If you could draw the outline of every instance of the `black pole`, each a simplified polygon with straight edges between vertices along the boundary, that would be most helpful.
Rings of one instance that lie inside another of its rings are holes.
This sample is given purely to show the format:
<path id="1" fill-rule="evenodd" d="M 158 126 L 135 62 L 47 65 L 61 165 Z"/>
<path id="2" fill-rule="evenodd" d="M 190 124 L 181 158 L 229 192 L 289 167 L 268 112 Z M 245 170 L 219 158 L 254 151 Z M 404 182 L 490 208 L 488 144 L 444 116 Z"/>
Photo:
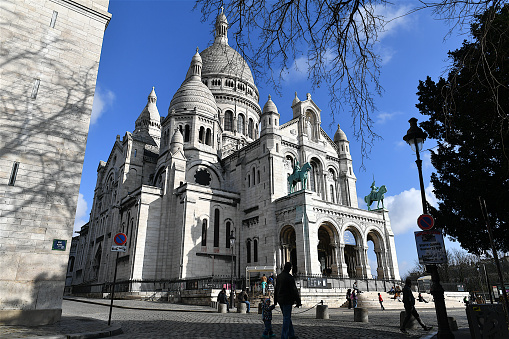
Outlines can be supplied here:
<path id="1" fill-rule="evenodd" d="M 504 281 L 496 248 L 493 239 L 492 231 L 489 220 L 489 216 L 487 212 L 486 204 L 483 198 L 481 203 L 481 197 L 479 197 L 479 200 L 483 217 L 485 219 L 486 225 L 488 232 L 493 254 L 497 268 L 498 273 L 501 284 L 502 291 L 505 303 L 505 307 L 506 317 L 509 321 L 509 301 L 507 295 Z"/>
<path id="2" fill-rule="evenodd" d="M 426 266 L 426 271 L 430 273 L 432 278 L 432 284 L 430 292 L 433 296 L 435 304 L 435 308 L 438 326 L 438 331 L 437 338 L 448 338 L 453 339 L 455 337 L 449 326 L 444 296 L 444 290 L 440 283 L 440 279 L 437 264 L 431 264 Z M 418 169 L 420 185 L 423 213 L 428 214 L 427 202 L 425 196 L 424 185 L 422 171 L 422 161 L 420 157 L 418 145 L 415 138 L 414 142 L 417 158 L 416 162 Z"/>
<path id="3" fill-rule="evenodd" d="M 110 326 L 111 321 L 112 311 L 114 299 L 114 295 L 115 287 L 117 272 L 117 264 L 119 256 L 119 252 L 117 252 L 115 263 L 114 277 L 111 292 L 111 300 L 109 314 L 108 322 L 108 326 Z"/>
<path id="4" fill-rule="evenodd" d="M 233 248 L 233 244 L 231 244 L 231 284 L 230 303 L 230 307 L 233 308 L 234 306 L 234 298 L 233 281 L 233 274 L 234 262 L 233 258 L 234 258 Z"/>

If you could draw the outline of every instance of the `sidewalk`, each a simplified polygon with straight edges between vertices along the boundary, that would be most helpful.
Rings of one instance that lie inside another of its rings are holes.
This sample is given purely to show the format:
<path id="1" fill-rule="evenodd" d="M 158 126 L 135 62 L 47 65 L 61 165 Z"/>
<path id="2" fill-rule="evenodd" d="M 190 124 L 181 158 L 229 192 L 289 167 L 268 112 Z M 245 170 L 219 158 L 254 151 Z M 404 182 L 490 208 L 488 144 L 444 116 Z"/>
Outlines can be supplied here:
<path id="1" fill-rule="evenodd" d="M 226 316 L 209 307 L 130 300 L 115 300 L 111 327 L 107 325 L 109 301 L 103 299 L 65 298 L 61 321 L 56 324 L 36 327 L 16 326 L 0 326 L 0 338 L 12 339 L 17 338 L 104 338 L 118 335 L 119 339 L 142 338 L 182 338 L 250 338 L 261 329 L 259 314 L 244 314 L 230 313 Z M 313 310 L 299 314 L 297 310 L 293 317 L 299 330 L 299 338 L 327 338 L 354 337 L 358 339 L 383 338 L 404 338 L 409 336 L 399 333 L 397 325 L 380 331 L 381 324 L 390 322 L 396 315 L 395 311 L 382 312 L 377 310 L 370 311 L 370 323 L 354 323 L 349 320 L 354 313 L 343 309 L 331 309 L 331 320 L 317 322 Z M 436 338 L 436 327 L 429 333 L 416 331 L 410 336 L 414 338 L 427 339 Z M 467 327 L 454 332 L 456 339 L 471 338 Z M 282 317 L 277 311 L 273 316 L 276 329 L 280 329 Z M 180 328 L 177 332 L 184 336 L 173 336 L 176 327 Z M 430 313 L 427 317 L 431 320 L 434 314 Z M 467 322 L 461 322 L 460 326 L 465 327 Z M 139 336 L 141 330 L 144 336 Z"/>

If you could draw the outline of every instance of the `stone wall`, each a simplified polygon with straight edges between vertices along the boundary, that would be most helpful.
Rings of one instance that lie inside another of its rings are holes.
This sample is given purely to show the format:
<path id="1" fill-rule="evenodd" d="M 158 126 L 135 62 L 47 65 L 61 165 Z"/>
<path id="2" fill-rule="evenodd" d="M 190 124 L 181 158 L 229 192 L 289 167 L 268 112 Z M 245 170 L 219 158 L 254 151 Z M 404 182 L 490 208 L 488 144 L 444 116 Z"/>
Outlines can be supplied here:
<path id="1" fill-rule="evenodd" d="M 111 17 L 107 10 L 108 0 L 73 1 L 69 0 L 5 0 L 2 4 L 0 43 L 2 47 L 0 78 L 0 175 L 0 284 L 0 323 L 34 325 L 59 321 L 68 259 L 92 105 L 104 31 Z M 54 249 L 54 239 L 68 242 L 65 248 Z"/>

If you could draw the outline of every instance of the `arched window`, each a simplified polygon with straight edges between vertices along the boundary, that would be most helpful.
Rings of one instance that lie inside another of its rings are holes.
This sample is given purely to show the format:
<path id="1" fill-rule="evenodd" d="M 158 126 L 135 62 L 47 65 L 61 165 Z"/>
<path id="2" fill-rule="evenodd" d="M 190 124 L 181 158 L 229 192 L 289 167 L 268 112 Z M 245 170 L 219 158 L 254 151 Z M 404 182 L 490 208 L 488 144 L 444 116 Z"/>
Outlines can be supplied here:
<path id="1" fill-rule="evenodd" d="M 215 210 L 214 221 L 214 247 L 219 247 L 219 234 L 220 226 L 219 228 L 220 213 L 219 209 L 216 208 Z"/>
<path id="2" fill-rule="evenodd" d="M 207 219 L 204 219 L 202 222 L 202 240 L 201 244 L 202 246 L 206 246 L 207 240 Z"/>
<path id="3" fill-rule="evenodd" d="M 246 247 L 247 263 L 251 263 L 251 241 L 249 238 L 246 243 Z"/>
<path id="4" fill-rule="evenodd" d="M 257 174 L 257 182 L 259 185 L 260 181 L 260 172 L 258 169 Z"/>
<path id="5" fill-rule="evenodd" d="M 251 177 L 248 173 L 247 179 L 248 183 L 248 187 L 250 187 L 251 183 L 250 178 L 251 180 Z"/>
<path id="6" fill-rule="evenodd" d="M 233 131 L 233 112 L 229 111 L 227 111 L 225 112 L 224 123 L 224 127 L 225 131 Z"/>
<path id="7" fill-rule="evenodd" d="M 335 203 L 334 188 L 334 187 L 331 183 L 330 188 L 330 199 L 332 203 Z"/>
<path id="8" fill-rule="evenodd" d="M 253 244 L 253 260 L 254 262 L 258 262 L 258 240 L 256 239 L 254 239 Z"/>
<path id="9" fill-rule="evenodd" d="M 68 272 L 71 273 L 73 272 L 74 268 L 75 257 L 73 256 L 71 256 L 69 260 L 69 263 Z"/>
<path id="10" fill-rule="evenodd" d="M 254 139 L 254 123 L 252 119 L 250 118 L 249 117 L 248 130 L 248 137 L 252 139 Z"/>
<path id="11" fill-rule="evenodd" d="M 208 127 L 206 131 L 205 144 L 210 146 L 212 145 L 211 136 L 211 129 L 209 128 Z"/>
<path id="12" fill-rule="evenodd" d="M 253 182 L 253 186 L 256 184 L 255 179 L 255 169 L 253 166 L 252 171 L 252 176 Z"/>
<path id="13" fill-rule="evenodd" d="M 319 187 L 320 189 L 319 181 L 320 183 L 319 173 L 319 169 L 317 164 L 314 160 L 310 162 L 311 168 L 311 170 L 308 176 L 309 176 L 310 189 L 315 192 L 319 194 Z"/>
<path id="14" fill-rule="evenodd" d="M 230 240 L 231 228 L 231 224 L 228 220 L 226 223 L 226 229 L 225 236 L 226 234 L 225 240 L 225 244 L 226 248 L 230 248 Z"/>
<path id="15" fill-rule="evenodd" d="M 204 143 L 205 134 L 205 130 L 203 126 L 201 128 L 200 126 L 199 133 L 199 143 Z"/>
<path id="16" fill-rule="evenodd" d="M 184 141 L 185 142 L 189 142 L 190 140 L 190 127 L 187 123 L 185 126 Z"/>
<path id="17" fill-rule="evenodd" d="M 243 135 L 245 135 L 245 119 L 243 114 L 239 114 L 238 116 L 237 125 L 237 132 Z"/>

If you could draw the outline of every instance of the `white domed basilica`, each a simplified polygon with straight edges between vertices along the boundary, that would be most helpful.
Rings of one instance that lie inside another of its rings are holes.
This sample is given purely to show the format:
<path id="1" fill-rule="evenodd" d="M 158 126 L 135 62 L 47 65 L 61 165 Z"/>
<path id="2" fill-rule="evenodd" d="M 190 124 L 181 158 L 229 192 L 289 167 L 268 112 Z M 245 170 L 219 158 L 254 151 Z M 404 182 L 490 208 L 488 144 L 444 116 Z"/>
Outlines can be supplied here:
<path id="1" fill-rule="evenodd" d="M 156 102 L 156 91 L 152 89 L 145 107 L 136 121 L 134 131 L 116 139 L 107 162 L 99 162 L 94 200 L 89 221 L 74 240 L 73 285 L 111 283 L 116 260 L 119 281 L 130 281 L 126 292 L 143 289 L 144 282 L 198 281 L 203 278 L 233 276 L 245 285 L 247 276 L 268 272 L 280 273 L 286 261 L 292 262 L 294 274 L 298 276 L 342 280 L 381 280 L 400 280 L 393 234 L 387 209 L 368 211 L 358 208 L 356 182 L 347 136 L 339 127 L 332 140 L 321 127 L 320 109 L 308 94 L 278 107 L 269 97 L 261 110 L 259 103 L 259 93 L 248 65 L 241 55 L 228 45 L 228 22 L 223 12 L 217 18 L 214 44 L 201 52 L 195 52 L 184 80 L 172 99 L 166 117 L 161 117 Z M 126 252 L 112 252 L 113 237 L 120 232 L 127 234 Z M 377 267 L 368 261 L 368 241 L 373 241 Z M 293 115 L 291 121 L 281 122 L 279 111 L 292 109 Z M 297 178 L 295 182 L 288 180 L 290 176 Z"/>

